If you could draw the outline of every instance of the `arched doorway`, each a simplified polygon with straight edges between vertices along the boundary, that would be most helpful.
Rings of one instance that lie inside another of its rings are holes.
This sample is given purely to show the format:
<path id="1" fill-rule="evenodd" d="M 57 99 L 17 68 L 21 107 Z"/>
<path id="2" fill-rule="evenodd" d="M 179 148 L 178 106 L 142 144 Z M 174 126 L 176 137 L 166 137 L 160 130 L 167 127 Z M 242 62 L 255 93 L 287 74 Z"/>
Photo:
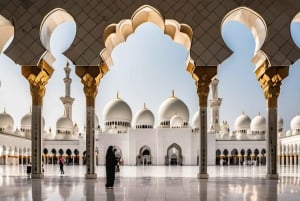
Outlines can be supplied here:
<path id="1" fill-rule="evenodd" d="M 49 149 L 45 148 L 43 150 L 43 156 L 42 160 L 44 164 L 48 164 L 48 150 Z"/>
<path id="2" fill-rule="evenodd" d="M 146 145 L 145 145 L 140 148 L 139 153 L 137 156 L 136 161 L 136 165 L 150 165 L 152 164 L 151 151 L 150 147 Z"/>
<path id="3" fill-rule="evenodd" d="M 75 156 L 74 159 L 74 165 L 79 165 L 80 161 L 79 163 L 80 159 L 79 155 L 79 151 L 80 150 L 76 149 L 74 151 Z"/>
<path id="4" fill-rule="evenodd" d="M 73 164 L 73 160 L 72 153 L 71 149 L 67 149 L 66 152 L 67 155 L 66 162 L 67 165 Z"/>
<path id="5" fill-rule="evenodd" d="M 248 148 L 247 153 L 246 159 L 247 165 L 252 165 L 252 158 L 251 157 L 252 151 L 253 150 L 249 149 Z"/>
<path id="6" fill-rule="evenodd" d="M 224 157 L 223 158 L 223 164 L 221 165 L 228 165 L 228 156 L 229 152 L 226 148 L 223 152 Z"/>
<path id="7" fill-rule="evenodd" d="M 231 152 L 230 163 L 230 165 L 239 165 L 239 163 L 238 150 L 237 149 L 233 149 Z"/>
<path id="8" fill-rule="evenodd" d="M 216 151 L 216 165 L 221 165 L 220 162 L 221 156 L 221 152 L 218 148 Z"/>
<path id="9" fill-rule="evenodd" d="M 253 161 L 254 159 L 254 164 L 258 166 L 260 162 L 259 154 L 259 150 L 257 149 L 255 149 L 254 152 L 254 157 Z"/>
<path id="10" fill-rule="evenodd" d="M 182 154 L 182 150 L 180 146 L 178 144 L 174 143 L 170 145 L 167 150 L 167 155 L 165 157 L 165 165 L 182 165 L 182 161 L 183 159 Z"/>
<path id="11" fill-rule="evenodd" d="M 266 150 L 264 149 L 262 149 L 261 154 L 261 165 L 266 165 Z"/>
<path id="12" fill-rule="evenodd" d="M 57 164 L 57 155 L 56 157 L 57 152 L 55 148 L 54 148 L 51 150 L 52 156 L 51 158 L 52 164 Z"/>
<path id="13" fill-rule="evenodd" d="M 117 162 L 118 160 L 117 166 L 117 170 L 119 166 L 119 165 L 124 163 L 124 161 L 121 148 L 120 147 L 115 145 L 114 147 L 113 145 L 113 149 Z"/>

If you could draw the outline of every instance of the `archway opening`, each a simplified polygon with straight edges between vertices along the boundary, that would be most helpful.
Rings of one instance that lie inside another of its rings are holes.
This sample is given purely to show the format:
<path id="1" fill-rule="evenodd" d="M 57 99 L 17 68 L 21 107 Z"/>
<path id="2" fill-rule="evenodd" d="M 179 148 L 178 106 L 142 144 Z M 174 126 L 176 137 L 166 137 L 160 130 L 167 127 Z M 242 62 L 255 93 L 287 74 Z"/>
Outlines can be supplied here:
<path id="1" fill-rule="evenodd" d="M 167 155 L 165 157 L 165 165 L 183 165 L 182 149 L 181 148 L 178 144 L 174 143 L 168 147 L 167 151 Z"/>

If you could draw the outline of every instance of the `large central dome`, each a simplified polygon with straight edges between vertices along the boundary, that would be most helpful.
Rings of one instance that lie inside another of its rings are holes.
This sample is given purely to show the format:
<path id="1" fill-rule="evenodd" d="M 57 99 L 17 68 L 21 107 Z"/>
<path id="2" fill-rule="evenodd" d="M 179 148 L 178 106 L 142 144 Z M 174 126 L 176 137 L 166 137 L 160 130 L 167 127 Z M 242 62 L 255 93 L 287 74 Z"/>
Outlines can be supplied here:
<path id="1" fill-rule="evenodd" d="M 127 131 L 127 128 L 131 127 L 132 116 L 132 112 L 131 109 L 127 103 L 121 99 L 120 99 L 118 95 L 117 96 L 114 100 L 113 100 L 107 103 L 104 109 L 103 114 L 104 120 L 105 130 L 110 132 L 113 133 L 123 133 Z"/>
<path id="2" fill-rule="evenodd" d="M 171 119 L 174 115 L 177 115 L 182 118 L 183 122 L 184 122 L 185 126 L 187 126 L 189 119 L 189 112 L 188 108 L 185 103 L 176 97 L 174 95 L 174 91 L 172 95 L 172 96 L 165 100 L 160 106 L 158 114 L 159 120 L 159 125 L 163 125 L 161 124 L 164 123 L 169 124 Z"/>
<path id="3" fill-rule="evenodd" d="M 124 101 L 117 96 L 118 97 L 114 99 L 107 103 L 103 111 L 104 121 L 122 121 L 131 122 L 132 118 L 132 112 L 129 105 Z"/>

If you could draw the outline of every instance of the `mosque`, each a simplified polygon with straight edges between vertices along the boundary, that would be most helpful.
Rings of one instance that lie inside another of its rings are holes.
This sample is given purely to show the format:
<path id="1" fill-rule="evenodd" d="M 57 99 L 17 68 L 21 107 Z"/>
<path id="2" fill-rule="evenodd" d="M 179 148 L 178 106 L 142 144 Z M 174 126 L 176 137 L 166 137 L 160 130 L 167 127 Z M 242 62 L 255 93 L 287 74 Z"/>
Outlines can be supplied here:
<path id="1" fill-rule="evenodd" d="M 177 97 L 173 91 L 170 97 L 166 98 L 159 107 L 157 120 L 153 113 L 145 104 L 134 116 L 129 105 L 117 94 L 116 98 L 107 103 L 103 111 L 104 128 L 101 128 L 97 115 L 95 116 L 96 160 L 96 165 L 105 165 L 105 153 L 108 146 L 113 145 L 120 164 L 129 165 L 199 165 L 199 129 L 200 125 L 199 110 L 191 118 L 187 105 Z M 219 120 L 219 111 L 222 101 L 218 96 L 218 79 L 214 78 L 210 86 L 212 91 L 210 102 L 211 118 L 208 133 L 208 165 L 266 165 L 266 119 L 260 113 L 252 119 L 244 113 L 237 117 L 234 123 L 234 130 L 230 129 L 228 122 Z M 64 155 L 68 164 L 77 165 L 85 164 L 86 146 L 85 132 L 80 133 L 78 126 L 72 122 L 72 104 L 75 100 L 71 96 L 71 86 L 70 69 L 68 63 L 64 69 L 66 74 L 64 79 L 65 87 L 65 96 L 60 98 L 65 108 L 64 115 L 57 119 L 55 132 L 44 130 L 45 121 L 42 117 L 43 137 L 43 149 L 42 158 L 44 163 L 51 164 L 56 164 L 59 155 Z M 27 164 L 31 162 L 31 111 L 21 119 L 21 128 L 14 129 L 14 119 L 4 110 L 0 115 L 0 165 L 8 165 Z M 278 156 L 281 165 L 299 164 L 300 148 L 300 114 L 291 120 L 291 129 L 286 132 L 283 131 L 283 119 L 279 117 L 277 122 L 278 134 Z"/>

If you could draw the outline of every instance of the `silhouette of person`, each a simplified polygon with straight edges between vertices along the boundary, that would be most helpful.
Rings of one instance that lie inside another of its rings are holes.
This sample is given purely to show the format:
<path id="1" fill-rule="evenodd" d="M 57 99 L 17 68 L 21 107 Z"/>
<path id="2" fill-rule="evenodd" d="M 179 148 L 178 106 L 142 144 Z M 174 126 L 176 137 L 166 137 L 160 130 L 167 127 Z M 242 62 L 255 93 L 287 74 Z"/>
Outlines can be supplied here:
<path id="1" fill-rule="evenodd" d="M 113 150 L 113 146 L 109 146 L 108 150 L 107 148 L 106 157 L 106 188 L 112 189 L 114 187 L 115 173 L 115 167 L 117 163 L 117 161 Z"/>

